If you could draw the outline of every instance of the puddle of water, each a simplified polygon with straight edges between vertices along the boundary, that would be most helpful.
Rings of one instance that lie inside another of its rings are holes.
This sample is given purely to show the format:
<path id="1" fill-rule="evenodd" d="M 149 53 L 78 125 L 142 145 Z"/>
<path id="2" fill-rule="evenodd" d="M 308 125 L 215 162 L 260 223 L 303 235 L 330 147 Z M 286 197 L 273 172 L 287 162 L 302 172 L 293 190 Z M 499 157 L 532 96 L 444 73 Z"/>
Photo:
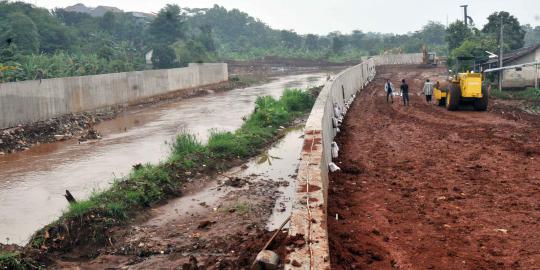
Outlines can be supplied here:
<path id="1" fill-rule="evenodd" d="M 145 225 L 150 226 L 161 226 L 170 222 L 203 212 L 216 206 L 217 202 L 230 190 L 223 187 L 218 189 L 218 185 L 214 182 L 205 187 L 201 190 L 192 194 L 187 194 L 179 198 L 170 201 L 165 205 L 156 209 L 154 218 L 150 219 Z"/>
<path id="2" fill-rule="evenodd" d="M 276 230 L 291 213 L 296 187 L 295 177 L 299 162 L 299 156 L 301 151 L 303 138 L 301 136 L 303 133 L 303 127 L 292 129 L 277 143 L 261 156 L 251 159 L 247 164 L 247 169 L 234 168 L 219 179 L 223 181 L 228 177 L 250 178 L 256 181 L 263 179 L 271 180 L 275 182 L 285 182 L 289 185 L 279 187 L 278 190 L 281 194 L 277 199 L 274 208 L 266 226 L 268 230 Z M 170 201 L 164 206 L 155 209 L 155 216 L 144 225 L 149 226 L 162 226 L 179 219 L 186 218 L 206 212 L 218 207 L 221 202 L 221 198 L 226 197 L 228 193 L 238 189 L 227 186 L 220 186 L 214 181 L 201 188 L 196 192 L 191 194 L 187 194 L 179 198 Z M 249 177 L 253 175 L 258 175 L 255 177 Z"/>
<path id="3" fill-rule="evenodd" d="M 8 155 L 0 158 L 0 242 L 24 244 L 35 230 L 49 223 L 59 216 L 68 205 L 63 195 L 67 189 L 78 199 L 87 198 L 93 190 L 106 188 L 114 177 L 121 177 L 129 173 L 133 164 L 142 163 L 157 163 L 169 153 L 169 146 L 163 142 L 173 141 L 175 135 L 185 129 L 197 135 L 203 142 L 207 139 L 210 129 L 233 131 L 242 124 L 242 117 L 252 112 L 255 100 L 258 96 L 271 95 L 278 98 L 286 87 L 304 88 L 321 85 L 325 82 L 327 73 L 316 73 L 280 77 L 269 84 L 207 95 L 156 106 L 127 111 L 113 120 L 104 122 L 95 127 L 105 136 L 101 141 L 79 144 L 75 140 L 37 146 L 27 151 Z M 272 173 L 278 173 L 278 164 L 288 159 L 272 159 Z M 281 153 L 271 153 L 270 156 L 280 157 Z M 250 169 L 263 164 L 250 165 Z"/>
<path id="4" fill-rule="evenodd" d="M 267 230 L 271 231 L 278 229 L 285 219 L 291 215 L 292 205 L 294 199 L 296 187 L 296 175 L 299 164 L 299 158 L 303 141 L 303 128 L 292 130 L 276 145 L 267 151 L 262 157 L 247 164 L 248 168 L 241 172 L 243 176 L 257 174 L 265 178 L 270 179 L 276 182 L 282 182 L 288 184 L 279 186 L 278 190 L 281 194 L 277 199 L 274 208 L 267 224 Z"/>

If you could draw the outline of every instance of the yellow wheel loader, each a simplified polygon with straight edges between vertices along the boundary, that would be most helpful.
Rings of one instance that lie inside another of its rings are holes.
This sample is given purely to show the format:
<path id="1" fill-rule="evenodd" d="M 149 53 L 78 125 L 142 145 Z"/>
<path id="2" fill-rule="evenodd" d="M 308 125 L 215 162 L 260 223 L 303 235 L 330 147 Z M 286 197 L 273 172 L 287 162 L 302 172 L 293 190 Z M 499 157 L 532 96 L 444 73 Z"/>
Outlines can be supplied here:
<path id="1" fill-rule="evenodd" d="M 446 106 L 447 110 L 452 111 L 458 110 L 460 104 L 472 104 L 475 110 L 480 111 L 485 111 L 488 106 L 488 94 L 487 87 L 482 84 L 482 73 L 465 72 L 452 76 L 447 83 L 442 84 L 438 81 L 434 90 L 434 97 L 440 106 Z"/>

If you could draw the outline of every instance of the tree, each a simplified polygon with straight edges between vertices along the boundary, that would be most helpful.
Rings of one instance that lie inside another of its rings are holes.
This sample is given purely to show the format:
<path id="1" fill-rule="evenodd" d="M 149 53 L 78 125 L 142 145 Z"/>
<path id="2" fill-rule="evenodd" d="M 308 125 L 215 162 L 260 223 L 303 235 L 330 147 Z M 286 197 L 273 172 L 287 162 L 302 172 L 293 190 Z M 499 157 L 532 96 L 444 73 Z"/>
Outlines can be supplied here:
<path id="1" fill-rule="evenodd" d="M 524 38 L 525 44 L 525 46 L 528 46 L 540 44 L 540 26 L 535 26 L 537 27 L 533 28 L 528 24 L 524 25 L 522 27 L 526 34 L 525 35 L 525 40 Z"/>
<path id="2" fill-rule="evenodd" d="M 14 62 L 15 61 L 21 56 L 16 53 L 18 52 L 17 47 L 15 44 L 11 43 L 9 45 L 0 50 L 0 63 Z"/>
<path id="3" fill-rule="evenodd" d="M 216 50 L 215 44 L 214 41 L 212 34 L 212 27 L 209 25 L 204 25 L 200 27 L 199 26 L 200 32 L 200 33 L 197 39 L 204 47 L 207 51 L 211 52 L 215 52 Z"/>
<path id="4" fill-rule="evenodd" d="M 156 68 L 162 69 L 171 68 L 175 67 L 175 59 L 176 61 L 175 51 L 170 47 L 168 46 L 158 45 L 153 48 L 153 50 L 152 59 L 151 59 L 154 66 Z"/>
<path id="5" fill-rule="evenodd" d="M 340 32 L 336 31 L 337 32 L 331 32 L 328 36 L 331 38 L 332 42 L 332 52 L 338 54 L 336 53 L 341 53 L 346 45 L 345 38 Z"/>
<path id="6" fill-rule="evenodd" d="M 308 51 L 312 51 L 317 49 L 319 45 L 319 38 L 317 35 L 311 34 L 307 34 L 305 40 L 305 47 Z"/>
<path id="7" fill-rule="evenodd" d="M 284 45 L 284 47 L 291 49 L 295 49 L 300 47 L 302 39 L 301 38 L 297 33 L 291 30 L 281 30 L 280 33 L 281 40 Z"/>
<path id="8" fill-rule="evenodd" d="M 112 33 L 115 31 L 116 25 L 116 18 L 115 13 L 111 12 L 112 11 L 108 11 L 100 18 L 99 23 L 99 24 L 102 30 L 107 32 Z"/>
<path id="9" fill-rule="evenodd" d="M 498 46 L 497 42 L 492 36 L 483 34 L 485 35 L 479 35 L 465 41 L 457 48 L 452 51 L 451 56 L 455 58 L 460 57 L 471 57 L 477 60 L 487 60 L 487 55 L 485 51 L 495 51 Z"/>
<path id="10" fill-rule="evenodd" d="M 12 45 L 10 44 L 15 44 L 18 49 L 21 53 L 37 53 L 40 45 L 39 41 L 39 37 L 38 30 L 35 24 L 31 18 L 20 12 L 16 12 L 8 15 L 7 20 L 8 25 L 6 33 L 2 35 L 2 39 L 4 43 L 2 47 Z"/>
<path id="11" fill-rule="evenodd" d="M 152 22 L 149 27 L 149 32 L 155 40 L 155 42 L 160 44 L 167 45 L 171 45 L 176 41 L 185 37 L 185 28 L 184 30 L 185 19 L 183 14 L 179 6 L 174 4 L 167 4 L 166 7 L 160 10 L 156 18 Z"/>
<path id="12" fill-rule="evenodd" d="M 351 35 L 350 40 L 351 45 L 355 48 L 362 48 L 364 44 L 363 43 L 364 37 L 365 39 L 365 35 L 362 31 L 358 30 L 353 30 L 353 31 Z"/>
<path id="13" fill-rule="evenodd" d="M 179 42 L 175 43 L 174 48 L 176 54 L 176 58 L 180 66 L 186 66 L 190 63 L 199 63 L 206 62 L 212 59 L 212 56 L 201 42 L 196 40 L 190 40 L 186 42 Z"/>
<path id="14" fill-rule="evenodd" d="M 488 16 L 488 23 L 483 27 L 482 32 L 497 37 L 498 43 L 500 39 L 501 17 L 503 22 L 503 33 L 504 37 L 503 40 L 510 50 L 515 50 L 523 47 L 525 43 L 524 40 L 525 36 L 525 32 L 522 28 L 518 20 L 512 15 L 504 11 L 496 12 Z"/>
<path id="15" fill-rule="evenodd" d="M 446 30 L 447 35 L 446 36 L 446 42 L 447 40 L 449 50 L 451 51 L 456 48 L 460 46 L 466 39 L 470 38 L 473 34 L 471 30 L 462 22 L 461 21 L 457 21 L 451 24 L 450 24 Z"/>
<path id="16" fill-rule="evenodd" d="M 445 38 L 447 33 L 444 25 L 440 23 L 432 21 L 429 21 L 418 33 L 421 39 L 426 43 L 430 45 L 441 45 L 445 43 Z"/>
<path id="17" fill-rule="evenodd" d="M 469 61 L 461 61 L 460 69 L 456 71 L 465 71 L 474 69 L 473 64 L 476 63 L 488 60 L 488 56 L 486 51 L 494 51 L 498 48 L 498 44 L 496 40 L 493 36 L 486 34 L 482 33 L 478 33 L 474 36 L 466 40 L 458 47 L 451 51 L 448 60 L 448 65 L 453 66 L 456 62 L 458 58 L 465 58 L 472 59 Z"/>

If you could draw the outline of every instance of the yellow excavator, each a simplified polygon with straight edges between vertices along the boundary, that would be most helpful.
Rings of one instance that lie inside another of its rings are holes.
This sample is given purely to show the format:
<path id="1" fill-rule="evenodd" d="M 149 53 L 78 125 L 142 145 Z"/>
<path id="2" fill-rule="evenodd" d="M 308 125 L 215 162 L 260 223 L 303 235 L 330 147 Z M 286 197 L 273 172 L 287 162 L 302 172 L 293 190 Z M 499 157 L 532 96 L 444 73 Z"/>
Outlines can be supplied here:
<path id="1" fill-rule="evenodd" d="M 428 50 L 426 46 L 424 44 L 422 47 L 422 53 L 423 57 L 422 59 L 422 63 L 424 67 L 436 67 L 438 63 L 437 64 L 438 61 L 437 56 L 435 52 L 428 52 Z"/>
<path id="2" fill-rule="evenodd" d="M 434 97 L 440 106 L 446 106 L 447 110 L 452 111 L 458 110 L 460 104 L 472 104 L 475 110 L 479 111 L 483 111 L 487 110 L 489 100 L 489 95 L 486 86 L 483 85 L 483 78 L 481 73 L 476 73 L 467 71 L 462 73 L 458 73 L 450 77 L 447 83 L 436 82 L 434 93 Z"/>

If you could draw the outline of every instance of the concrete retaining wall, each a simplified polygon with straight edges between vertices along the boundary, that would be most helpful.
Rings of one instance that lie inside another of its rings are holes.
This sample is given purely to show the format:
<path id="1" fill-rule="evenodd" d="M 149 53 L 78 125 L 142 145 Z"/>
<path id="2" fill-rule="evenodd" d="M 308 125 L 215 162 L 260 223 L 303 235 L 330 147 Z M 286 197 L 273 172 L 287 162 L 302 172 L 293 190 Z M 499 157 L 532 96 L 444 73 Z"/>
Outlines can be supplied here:
<path id="1" fill-rule="evenodd" d="M 399 55 L 387 55 L 374 57 L 367 60 L 358 65 L 343 71 L 325 85 L 316 102 L 306 123 L 303 148 L 301 154 L 301 159 L 297 179 L 298 187 L 293 207 L 289 235 L 303 235 L 306 243 L 303 247 L 297 248 L 289 254 L 285 269 L 330 269 L 329 245 L 327 227 L 328 164 L 332 161 L 331 150 L 331 145 L 337 132 L 332 119 L 335 115 L 335 106 L 343 108 L 347 101 L 352 102 L 356 93 L 371 81 L 375 75 L 377 65 L 398 64 L 420 64 L 422 60 L 422 54 L 403 54 Z"/>
<path id="2" fill-rule="evenodd" d="M 38 81 L 28 81 L 0 84 L 0 129 L 15 126 L 19 124 L 33 122 L 47 119 L 65 114 L 86 111 L 95 110 L 104 107 L 135 102 L 142 99 L 181 90 L 189 91 L 196 87 L 227 81 L 228 77 L 227 64 L 221 63 L 210 63 L 208 64 L 191 64 L 185 68 L 181 68 L 161 70 L 150 70 L 65 78 L 49 79 Z"/>

